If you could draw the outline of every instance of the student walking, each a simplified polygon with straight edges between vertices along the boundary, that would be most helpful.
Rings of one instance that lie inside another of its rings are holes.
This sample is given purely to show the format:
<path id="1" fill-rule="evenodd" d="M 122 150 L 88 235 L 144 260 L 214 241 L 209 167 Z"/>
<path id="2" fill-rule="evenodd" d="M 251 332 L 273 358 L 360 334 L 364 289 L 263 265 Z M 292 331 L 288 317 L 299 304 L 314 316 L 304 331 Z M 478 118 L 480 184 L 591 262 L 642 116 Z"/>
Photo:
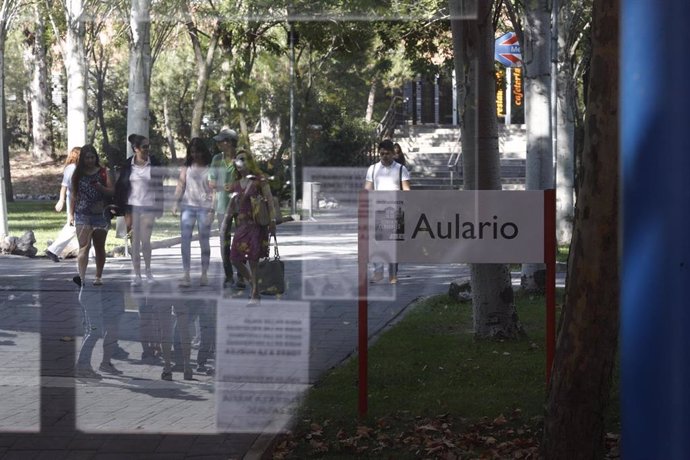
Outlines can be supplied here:
<path id="1" fill-rule="evenodd" d="M 235 180 L 231 186 L 232 197 L 225 220 L 236 219 L 236 228 L 230 251 L 230 258 L 238 273 L 246 279 L 251 280 L 251 299 L 250 304 L 258 303 L 260 298 L 256 275 L 259 258 L 268 256 L 269 246 L 269 235 L 275 235 L 276 229 L 276 223 L 275 210 L 273 206 L 268 206 L 270 221 L 269 226 L 262 226 L 255 222 L 252 213 L 251 197 L 262 196 L 269 204 L 273 202 L 270 187 L 267 179 L 260 170 L 248 151 L 239 150 L 235 159 Z"/>
<path id="2" fill-rule="evenodd" d="M 212 189 L 215 193 L 215 210 L 220 233 L 220 241 L 221 255 L 225 278 L 223 287 L 234 287 L 244 290 L 245 286 L 242 276 L 239 272 L 237 281 L 234 285 L 232 264 L 230 260 L 230 253 L 232 218 L 226 220 L 226 212 L 229 201 L 229 192 L 235 179 L 235 168 L 234 161 L 237 150 L 239 138 L 236 131 L 224 126 L 219 133 L 213 137 L 220 152 L 213 157 L 209 174 L 209 182 Z"/>
<path id="3" fill-rule="evenodd" d="M 89 253 L 92 243 L 94 248 L 96 263 L 96 272 L 93 285 L 102 285 L 102 274 L 106 258 L 105 249 L 105 242 L 110 225 L 110 221 L 104 216 L 104 212 L 107 198 L 113 194 L 113 187 L 110 176 L 106 168 L 100 166 L 97 150 L 91 145 L 86 145 L 81 148 L 80 157 L 72 178 L 72 185 L 70 221 L 75 226 L 77 238 L 79 242 L 79 251 L 77 259 L 78 274 L 72 280 L 81 287 L 85 281 Z"/>
<path id="4" fill-rule="evenodd" d="M 63 171 L 63 176 L 60 190 L 59 199 L 55 206 L 55 212 L 61 212 L 66 206 L 66 222 L 53 243 L 46 249 L 45 254 L 54 262 L 59 262 L 62 253 L 76 235 L 74 226 L 70 224 L 71 206 L 71 184 L 72 176 L 77 165 L 79 158 L 81 147 L 73 147 L 69 153 L 65 161 L 65 165 Z"/>
<path id="5" fill-rule="evenodd" d="M 181 206 L 180 221 L 182 242 L 181 247 L 182 262 L 184 274 L 179 284 L 182 287 L 189 287 L 191 282 L 190 272 L 191 266 L 191 243 L 194 226 L 198 226 L 199 243 L 201 250 L 201 275 L 199 283 L 202 287 L 208 285 L 208 271 L 210 260 L 210 230 L 214 215 L 214 196 L 208 181 L 211 158 L 210 152 L 201 138 L 193 138 L 188 147 L 184 166 L 181 168 L 176 188 L 172 214 L 176 217 Z"/>
<path id="6" fill-rule="evenodd" d="M 130 285 L 137 286 L 142 284 L 141 265 L 141 259 L 143 255 L 147 282 L 151 283 L 155 282 L 151 269 L 151 236 L 156 218 L 162 217 L 163 211 L 163 181 L 164 173 L 158 160 L 155 156 L 150 154 L 150 142 L 147 137 L 132 133 L 128 138 L 134 154 L 122 167 L 115 188 L 115 204 L 121 209 L 125 209 L 125 219 L 129 231 L 131 228 L 131 241 L 132 247 L 131 258 L 134 275 Z"/>
<path id="7" fill-rule="evenodd" d="M 391 140 L 387 139 L 380 142 L 378 146 L 379 153 L 381 160 L 368 168 L 364 188 L 367 190 L 379 191 L 410 190 L 410 174 L 406 167 L 398 162 L 394 161 L 395 153 L 394 145 Z M 370 281 L 373 283 L 383 280 L 383 264 L 378 263 L 374 265 L 374 272 Z M 391 263 L 389 266 L 389 281 L 392 285 L 397 283 L 397 264 Z"/>

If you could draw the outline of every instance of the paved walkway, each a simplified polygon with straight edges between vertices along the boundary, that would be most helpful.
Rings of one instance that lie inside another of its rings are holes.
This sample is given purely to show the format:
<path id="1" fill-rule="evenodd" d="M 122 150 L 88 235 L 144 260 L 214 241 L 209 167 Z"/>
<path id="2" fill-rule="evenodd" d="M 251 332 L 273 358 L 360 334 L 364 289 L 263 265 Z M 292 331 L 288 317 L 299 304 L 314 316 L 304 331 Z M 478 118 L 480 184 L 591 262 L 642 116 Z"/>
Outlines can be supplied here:
<path id="1" fill-rule="evenodd" d="M 141 362 L 138 306 L 144 303 L 178 305 L 210 301 L 226 322 L 246 310 L 247 293 L 222 290 L 222 269 L 217 238 L 212 239 L 211 286 L 178 288 L 181 269 L 179 245 L 154 249 L 153 268 L 157 283 L 132 289 L 129 259 L 108 259 L 104 275 L 104 286 L 96 288 L 87 284 L 81 298 L 97 299 L 104 309 L 126 307 L 120 322 L 120 345 L 130 354 L 128 359 L 112 361 L 124 374 L 115 377 L 104 373 L 102 380 L 73 378 L 72 369 L 81 341 L 81 310 L 78 288 L 70 281 L 75 272 L 74 261 L 52 262 L 44 258 L 0 257 L 0 426 L 0 458 L 140 458 L 144 459 L 209 458 L 259 458 L 272 436 L 245 429 L 218 430 L 217 405 L 227 403 L 226 396 L 220 398 L 216 377 L 196 372 L 193 380 L 183 380 L 181 373 L 174 373 L 172 382 L 161 380 L 162 364 Z M 307 350 L 306 377 L 297 383 L 308 386 L 355 351 L 357 338 L 356 261 L 356 220 L 342 217 L 320 217 L 318 221 L 288 222 L 278 226 L 281 259 L 285 264 L 288 291 L 281 299 L 263 298 L 259 310 L 263 324 L 296 312 L 305 327 L 296 346 Z M 401 265 L 399 285 L 385 283 L 371 286 L 369 312 L 368 322 L 370 338 L 399 317 L 414 299 L 447 291 L 448 281 L 467 272 L 464 265 L 430 266 Z M 95 369 L 101 361 L 101 340 L 95 346 L 91 362 Z M 199 266 L 199 247 L 193 244 L 192 267 Z M 231 364 L 247 364 L 228 355 Z"/>

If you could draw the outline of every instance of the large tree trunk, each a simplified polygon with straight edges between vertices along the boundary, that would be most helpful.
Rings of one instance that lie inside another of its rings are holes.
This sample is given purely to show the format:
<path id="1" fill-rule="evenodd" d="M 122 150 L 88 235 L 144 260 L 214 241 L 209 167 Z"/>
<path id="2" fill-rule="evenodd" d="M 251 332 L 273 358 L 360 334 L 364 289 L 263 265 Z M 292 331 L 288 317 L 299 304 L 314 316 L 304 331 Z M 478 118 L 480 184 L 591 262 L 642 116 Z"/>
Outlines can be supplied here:
<path id="1" fill-rule="evenodd" d="M 375 77 L 371 83 L 368 97 L 366 110 L 365 117 L 365 122 L 371 122 L 373 117 L 375 100 L 377 82 Z"/>
<path id="2" fill-rule="evenodd" d="M 14 0 L 3 0 L 0 9 L 0 149 L 2 149 L 2 161 L 0 164 L 0 235 L 8 235 L 7 212 L 6 202 L 13 201 L 13 193 L 11 181 L 9 152 L 7 134 L 7 121 L 5 105 L 5 86 L 4 55 L 11 11 L 15 6 Z"/>
<path id="3" fill-rule="evenodd" d="M 32 76 L 29 87 L 29 94 L 31 121 L 30 125 L 33 139 L 33 159 L 38 162 L 48 160 L 53 153 L 51 140 L 49 96 L 50 88 L 48 82 L 48 65 L 44 39 L 45 35 L 45 25 L 39 4 L 33 4 L 33 11 L 35 21 L 31 30 L 25 28 L 26 42 L 25 59 L 28 73 Z"/>
<path id="4" fill-rule="evenodd" d="M 67 0 L 67 10 L 66 14 L 67 24 L 65 55 L 65 66 L 67 78 L 67 145 L 68 149 L 85 144 L 87 139 L 87 94 L 86 61 L 84 37 L 83 7 L 82 0 Z"/>
<path id="5" fill-rule="evenodd" d="M 150 36 L 150 0 L 132 0 L 130 21 L 131 33 L 129 72 L 129 84 L 127 122 L 127 133 L 149 136 L 150 123 L 149 108 L 151 72 L 152 62 Z M 129 143 L 127 157 L 133 156 L 133 152 Z"/>
<path id="6" fill-rule="evenodd" d="M 177 159 L 175 143 L 173 132 L 171 126 L 167 98 L 165 98 L 163 102 L 163 111 L 164 125 L 166 138 L 171 155 L 172 160 L 174 161 Z"/>
<path id="7" fill-rule="evenodd" d="M 610 399 L 610 387 L 617 345 L 619 318 L 618 221 L 619 156 L 618 117 L 619 60 L 619 0 L 594 0 L 592 39 L 592 63 L 587 104 L 587 118 L 580 184 L 570 256 L 565 303 L 560 325 L 554 365 L 549 388 L 543 445 L 545 459 L 603 459 L 604 445 L 604 413 Z"/>
<path id="8" fill-rule="evenodd" d="M 572 32 L 573 23 L 571 10 L 572 6 L 570 0 L 561 0 L 559 16 L 559 39 L 558 59 L 559 67 L 557 77 L 558 96 L 557 103 L 557 125 L 556 129 L 557 139 L 556 163 L 557 167 L 556 190 L 556 236 L 558 244 L 567 245 L 571 243 L 574 214 L 574 180 L 575 136 L 575 122 L 577 98 L 576 85 L 571 54 L 567 38 Z"/>
<path id="9" fill-rule="evenodd" d="M 467 80 L 461 93 L 464 104 L 462 108 L 462 139 L 464 186 L 465 190 L 500 190 L 501 188 L 493 61 L 494 51 L 494 31 L 492 23 L 492 2 L 482 1 L 477 4 L 477 20 L 454 22 L 453 29 L 455 48 L 455 60 L 460 59 L 462 69 L 457 72 L 461 79 L 467 74 Z M 473 264 L 471 268 L 475 336 L 480 339 L 503 338 L 515 338 L 523 333 L 514 304 L 512 285 L 508 267 L 501 264 Z M 462 17 L 461 10 L 455 0 L 450 0 L 450 10 L 453 16 Z M 457 39 L 458 32 L 462 32 L 462 40 Z M 464 83 L 459 79 L 458 83 L 461 87 Z"/>
<path id="10" fill-rule="evenodd" d="M 220 35 L 221 29 L 220 21 L 215 21 L 213 31 L 209 39 L 206 55 L 204 56 L 198 30 L 188 10 L 187 9 L 186 16 L 187 20 L 186 24 L 194 52 L 197 72 L 197 84 L 194 96 L 191 125 L 191 138 L 197 137 L 201 137 L 201 125 L 203 117 L 205 102 L 208 90 L 208 81 Z"/>
<path id="11" fill-rule="evenodd" d="M 525 120 L 527 132 L 526 190 L 545 190 L 553 187 L 553 162 L 550 126 L 550 13 L 550 6 L 548 0 L 530 0 L 525 3 L 524 39 L 523 52 L 525 95 Z M 544 268 L 543 264 L 523 264 L 521 281 L 522 287 L 528 291 L 535 291 L 544 287 L 537 284 L 534 273 Z"/>

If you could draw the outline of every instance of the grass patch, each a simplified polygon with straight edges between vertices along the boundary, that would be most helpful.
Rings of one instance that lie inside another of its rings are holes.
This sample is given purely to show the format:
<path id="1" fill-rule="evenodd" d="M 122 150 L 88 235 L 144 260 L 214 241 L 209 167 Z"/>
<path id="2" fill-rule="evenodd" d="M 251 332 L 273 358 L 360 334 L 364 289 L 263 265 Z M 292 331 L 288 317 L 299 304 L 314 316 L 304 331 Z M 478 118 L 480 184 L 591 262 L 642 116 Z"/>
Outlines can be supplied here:
<path id="1" fill-rule="evenodd" d="M 35 246 L 38 250 L 38 255 L 42 255 L 49 244 L 56 236 L 66 221 L 66 212 L 58 213 L 54 211 L 54 201 L 22 201 L 7 202 L 8 210 L 8 228 L 11 236 L 20 236 L 29 230 L 33 230 L 36 240 Z M 161 218 L 157 219 L 152 236 L 152 241 L 156 241 L 180 236 L 179 216 L 175 218 L 167 211 Z M 114 219 L 106 241 L 106 251 L 111 252 L 115 247 L 123 245 L 123 239 L 115 236 L 115 221 Z"/>
<path id="2" fill-rule="evenodd" d="M 492 452 L 495 458 L 536 458 L 545 403 L 545 303 L 544 296 L 517 294 L 518 314 L 529 337 L 515 341 L 476 341 L 473 336 L 471 304 L 458 304 L 444 294 L 419 303 L 404 319 L 382 335 L 369 351 L 369 409 L 367 419 L 360 420 L 357 413 L 358 383 L 358 361 L 356 357 L 329 372 L 306 394 L 293 434 L 283 437 L 276 445 L 273 458 L 438 458 L 450 453 L 457 455 L 446 458 L 470 458 Z M 563 290 L 559 288 L 557 302 L 562 303 Z M 617 403 L 610 412 L 618 417 Z"/>

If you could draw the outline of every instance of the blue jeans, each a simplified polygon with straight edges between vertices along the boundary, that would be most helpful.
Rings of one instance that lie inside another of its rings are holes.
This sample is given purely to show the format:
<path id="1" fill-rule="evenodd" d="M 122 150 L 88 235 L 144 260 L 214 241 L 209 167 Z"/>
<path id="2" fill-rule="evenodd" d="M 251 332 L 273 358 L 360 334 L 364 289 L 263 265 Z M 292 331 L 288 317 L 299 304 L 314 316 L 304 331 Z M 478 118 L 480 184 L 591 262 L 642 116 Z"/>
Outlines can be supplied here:
<path id="1" fill-rule="evenodd" d="M 117 336 L 115 335 L 116 325 L 120 318 L 121 310 L 119 305 L 103 305 L 102 288 L 85 286 L 79 292 L 79 302 L 82 308 L 82 322 L 84 329 L 84 334 L 77 358 L 77 368 L 90 368 L 93 350 L 99 338 L 103 338 L 103 362 L 109 362 L 112 355 L 117 345 Z"/>
<path id="2" fill-rule="evenodd" d="M 204 208 L 198 207 L 185 206 L 182 210 L 181 215 L 181 234 L 182 240 L 181 245 L 181 249 L 183 268 L 186 273 L 190 271 L 191 246 L 192 234 L 195 223 L 197 223 L 199 236 L 199 241 L 201 252 L 202 271 L 207 272 L 210 262 L 210 233 L 212 218 L 212 210 Z"/>

